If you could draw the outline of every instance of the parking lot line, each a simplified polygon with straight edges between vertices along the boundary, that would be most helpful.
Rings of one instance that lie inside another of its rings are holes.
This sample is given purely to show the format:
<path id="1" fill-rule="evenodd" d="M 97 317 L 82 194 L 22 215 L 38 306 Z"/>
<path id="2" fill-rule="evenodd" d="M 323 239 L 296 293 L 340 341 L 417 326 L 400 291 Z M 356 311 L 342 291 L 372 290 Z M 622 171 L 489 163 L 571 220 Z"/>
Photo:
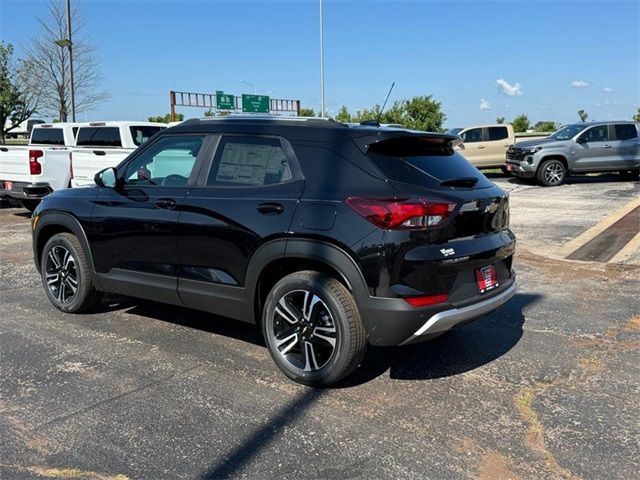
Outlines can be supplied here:
<path id="1" fill-rule="evenodd" d="M 616 255 L 609 260 L 609 263 L 621 263 L 628 262 L 638 253 L 638 262 L 640 262 L 640 233 L 637 233 L 634 238 L 629 241 L 626 246 L 621 249 Z"/>

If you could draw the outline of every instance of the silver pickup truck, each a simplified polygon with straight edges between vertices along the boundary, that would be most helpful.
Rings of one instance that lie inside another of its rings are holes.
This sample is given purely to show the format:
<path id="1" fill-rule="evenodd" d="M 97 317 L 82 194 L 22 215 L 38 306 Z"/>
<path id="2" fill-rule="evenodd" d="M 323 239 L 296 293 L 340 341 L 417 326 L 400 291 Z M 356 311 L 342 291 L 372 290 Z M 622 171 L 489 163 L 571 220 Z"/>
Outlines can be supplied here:
<path id="1" fill-rule="evenodd" d="M 623 179 L 637 180 L 640 170 L 640 122 L 620 121 L 618 122 L 600 122 L 580 123 L 567 125 L 545 139 L 521 142 L 510 146 L 506 154 L 506 170 L 516 176 L 526 178 L 535 178 L 543 186 L 554 186 L 562 184 L 568 174 L 577 174 L 612 171 L 620 172 Z"/>

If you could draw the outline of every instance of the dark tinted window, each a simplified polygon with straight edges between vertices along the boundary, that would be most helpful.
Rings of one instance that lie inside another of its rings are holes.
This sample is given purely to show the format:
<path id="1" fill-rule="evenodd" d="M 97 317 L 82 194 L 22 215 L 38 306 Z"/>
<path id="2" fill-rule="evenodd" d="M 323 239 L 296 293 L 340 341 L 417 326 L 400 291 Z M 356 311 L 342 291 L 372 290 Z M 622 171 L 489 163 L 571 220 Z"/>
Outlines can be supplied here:
<path id="1" fill-rule="evenodd" d="M 256 187 L 286 182 L 293 179 L 292 171 L 280 140 L 276 138 L 246 137 L 222 137 L 212 167 L 207 180 L 207 186 L 252 186 Z"/>
<path id="2" fill-rule="evenodd" d="M 34 128 L 32 133 L 31 140 L 31 144 L 54 145 L 64 145 L 63 128 Z"/>
<path id="3" fill-rule="evenodd" d="M 376 166 L 391 180 L 433 188 L 438 188 L 443 181 L 466 178 L 476 178 L 475 188 L 483 188 L 493 185 L 482 173 L 473 166 L 461 155 L 453 150 L 448 143 L 443 143 L 440 139 L 436 141 L 425 137 L 408 137 L 388 140 L 372 145 L 367 155 Z"/>
<path id="4" fill-rule="evenodd" d="M 121 143 L 119 128 L 117 127 L 81 127 L 78 132 L 76 144 L 78 146 L 87 146 L 120 147 Z"/>
<path id="5" fill-rule="evenodd" d="M 475 128 L 466 131 L 460 135 L 465 143 L 469 143 L 478 142 L 482 141 L 482 129 L 480 128 Z"/>
<path id="6" fill-rule="evenodd" d="M 615 127 L 616 138 L 619 140 L 624 140 L 636 138 L 638 135 L 636 125 L 632 124 L 616 124 Z"/>
<path id="7" fill-rule="evenodd" d="M 132 161 L 127 167 L 125 175 L 125 183 L 130 184 L 159 185 L 168 186 L 186 186 L 203 143 L 205 135 L 196 136 L 168 136 L 157 141 Z"/>
<path id="8" fill-rule="evenodd" d="M 601 125 L 599 126 L 593 127 L 587 130 L 581 135 L 581 139 L 587 142 L 593 142 L 608 141 L 608 125 Z"/>
<path id="9" fill-rule="evenodd" d="M 160 126 L 131 126 L 130 130 L 133 141 L 135 145 L 140 146 L 148 140 L 155 134 L 162 130 L 164 128 Z"/>
<path id="10" fill-rule="evenodd" d="M 507 127 L 489 127 L 489 140 L 491 141 L 495 141 L 504 139 L 508 138 L 508 131 Z"/>

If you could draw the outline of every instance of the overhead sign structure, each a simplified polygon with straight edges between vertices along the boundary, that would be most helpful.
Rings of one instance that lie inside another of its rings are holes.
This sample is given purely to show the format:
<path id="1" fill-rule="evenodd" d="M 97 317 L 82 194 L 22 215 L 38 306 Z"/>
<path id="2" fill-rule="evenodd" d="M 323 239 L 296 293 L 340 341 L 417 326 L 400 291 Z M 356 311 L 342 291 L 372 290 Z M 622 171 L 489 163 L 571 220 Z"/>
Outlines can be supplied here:
<path id="1" fill-rule="evenodd" d="M 226 94 L 222 91 L 216 91 L 216 108 L 220 110 L 232 110 L 235 108 L 234 101 L 234 96 Z"/>
<path id="2" fill-rule="evenodd" d="M 270 109 L 270 100 L 269 96 L 260 95 L 256 95 L 242 94 L 242 111 L 246 113 L 269 113 Z"/>

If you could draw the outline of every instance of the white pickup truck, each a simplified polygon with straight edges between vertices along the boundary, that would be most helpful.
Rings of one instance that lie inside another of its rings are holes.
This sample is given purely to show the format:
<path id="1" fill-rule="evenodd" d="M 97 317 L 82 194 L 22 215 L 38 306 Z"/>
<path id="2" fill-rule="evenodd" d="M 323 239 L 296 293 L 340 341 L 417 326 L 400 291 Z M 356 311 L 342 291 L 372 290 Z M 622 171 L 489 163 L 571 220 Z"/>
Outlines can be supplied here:
<path id="1" fill-rule="evenodd" d="M 76 141 L 76 147 L 72 149 L 71 173 L 72 171 L 71 186 L 78 187 L 94 185 L 94 175 L 105 168 L 116 166 L 138 147 L 148 140 L 155 134 L 166 127 L 164 123 L 116 121 L 108 121 L 106 122 L 92 122 L 88 124 L 83 124 L 78 130 Z"/>
<path id="2" fill-rule="evenodd" d="M 33 210 L 37 206 L 41 198 L 55 190 L 68 187 L 70 179 L 70 158 L 71 148 L 75 143 L 75 135 L 79 125 L 75 123 L 36 124 L 32 130 L 29 145 L 25 146 L 16 146 L 0 145 L 0 197 L 6 197 L 14 203 L 21 202 L 26 209 Z"/>

